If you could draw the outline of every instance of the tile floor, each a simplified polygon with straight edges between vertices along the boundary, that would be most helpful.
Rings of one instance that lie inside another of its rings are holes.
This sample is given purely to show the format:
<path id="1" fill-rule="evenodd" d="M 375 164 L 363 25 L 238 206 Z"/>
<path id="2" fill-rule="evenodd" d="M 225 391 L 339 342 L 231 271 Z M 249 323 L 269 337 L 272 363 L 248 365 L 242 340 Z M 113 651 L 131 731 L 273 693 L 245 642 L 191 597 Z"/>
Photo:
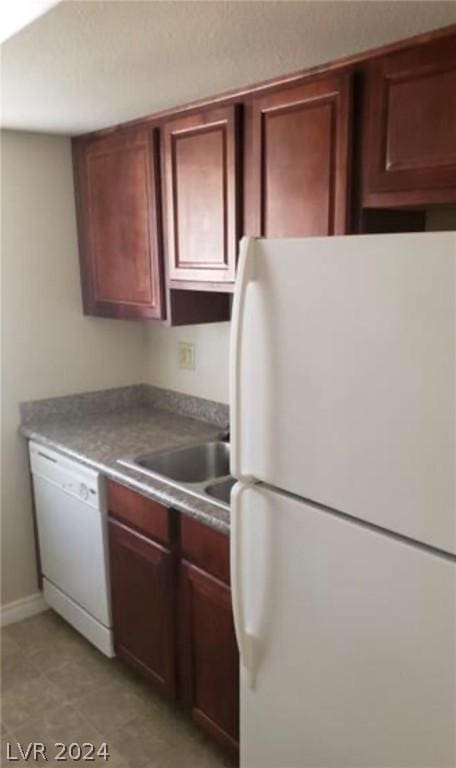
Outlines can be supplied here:
<path id="1" fill-rule="evenodd" d="M 1 766 L 58 766 L 67 765 L 108 766 L 112 768 L 230 768 L 235 764 L 222 753 L 186 718 L 166 703 L 132 671 L 120 661 L 107 659 L 51 610 L 43 614 L 9 626 L 1 630 L 2 694 L 2 751 Z M 105 741 L 109 745 L 110 759 L 106 762 L 100 758 L 90 762 L 23 761 L 11 762 L 6 760 L 6 741 L 13 743 L 46 742 L 49 755 L 54 754 L 54 743 L 89 742 L 98 745 Z"/>

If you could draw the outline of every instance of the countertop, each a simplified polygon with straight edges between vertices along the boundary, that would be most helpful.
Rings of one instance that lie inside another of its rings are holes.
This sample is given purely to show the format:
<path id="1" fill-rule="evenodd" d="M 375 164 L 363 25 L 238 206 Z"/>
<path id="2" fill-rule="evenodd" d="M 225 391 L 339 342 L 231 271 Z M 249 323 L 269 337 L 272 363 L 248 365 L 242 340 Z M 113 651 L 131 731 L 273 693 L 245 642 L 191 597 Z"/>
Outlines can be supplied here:
<path id="1" fill-rule="evenodd" d="M 181 511 L 222 532 L 229 533 L 230 523 L 230 512 L 208 501 L 202 500 L 185 491 L 174 487 L 165 481 L 152 478 L 118 463 L 118 459 L 142 453 L 168 449 L 219 437 L 222 431 L 220 426 L 156 407 L 131 405 L 116 411 L 87 414 L 58 414 L 38 415 L 34 418 L 29 418 L 20 427 L 21 433 L 27 438 L 48 446 L 91 467 L 99 470 L 102 474 L 127 486 L 165 505 Z"/>

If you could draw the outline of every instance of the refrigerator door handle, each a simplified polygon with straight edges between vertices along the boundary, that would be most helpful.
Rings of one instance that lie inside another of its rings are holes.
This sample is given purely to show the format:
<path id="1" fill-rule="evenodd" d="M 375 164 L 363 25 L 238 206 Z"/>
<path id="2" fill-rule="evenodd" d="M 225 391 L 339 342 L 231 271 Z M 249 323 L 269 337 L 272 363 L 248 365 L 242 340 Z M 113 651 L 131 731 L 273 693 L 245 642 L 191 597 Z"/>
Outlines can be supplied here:
<path id="1" fill-rule="evenodd" d="M 246 626 L 242 581 L 242 528 L 241 497 L 244 491 L 250 487 L 251 483 L 236 483 L 231 492 L 231 535 L 230 558 L 231 582 L 232 602 L 235 632 L 239 650 L 241 662 L 247 673 L 247 684 L 249 688 L 255 688 L 256 668 L 257 663 L 256 656 L 256 639 L 248 630 Z"/>
<path id="2" fill-rule="evenodd" d="M 241 389 L 240 385 L 241 373 L 242 329 L 243 325 L 245 304 L 248 284 L 253 280 L 255 242 L 254 238 L 243 237 L 241 240 L 233 305 L 230 344 L 230 410 L 232 422 L 231 427 L 231 443 L 230 466 L 231 473 L 235 478 L 248 482 L 253 479 L 242 473 L 240 450 L 241 435 L 240 424 L 241 405 L 240 400 Z"/>

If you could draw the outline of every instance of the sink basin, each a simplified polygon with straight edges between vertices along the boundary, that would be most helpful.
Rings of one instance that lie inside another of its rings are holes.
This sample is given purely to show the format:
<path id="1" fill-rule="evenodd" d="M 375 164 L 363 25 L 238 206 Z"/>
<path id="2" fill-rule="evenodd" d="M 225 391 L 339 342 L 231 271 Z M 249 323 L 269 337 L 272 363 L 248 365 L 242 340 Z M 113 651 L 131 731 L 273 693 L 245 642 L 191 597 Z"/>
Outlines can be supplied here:
<path id="1" fill-rule="evenodd" d="M 201 444 L 142 456 L 135 458 L 133 463 L 146 470 L 178 482 L 187 483 L 200 483 L 211 479 L 225 476 L 229 474 L 229 444 L 224 442 L 209 442 Z"/>
<path id="2" fill-rule="evenodd" d="M 217 483 L 214 483 L 206 487 L 205 490 L 206 494 L 218 500 L 223 502 L 228 505 L 230 504 L 230 498 L 231 490 L 236 481 L 234 478 L 230 477 L 224 480 Z"/>
<path id="3" fill-rule="evenodd" d="M 120 459 L 119 463 L 153 477 L 166 481 L 171 485 L 218 506 L 226 510 L 230 505 L 230 492 L 235 481 L 229 474 L 230 444 L 222 441 L 213 441 L 204 443 L 131 457 Z"/>

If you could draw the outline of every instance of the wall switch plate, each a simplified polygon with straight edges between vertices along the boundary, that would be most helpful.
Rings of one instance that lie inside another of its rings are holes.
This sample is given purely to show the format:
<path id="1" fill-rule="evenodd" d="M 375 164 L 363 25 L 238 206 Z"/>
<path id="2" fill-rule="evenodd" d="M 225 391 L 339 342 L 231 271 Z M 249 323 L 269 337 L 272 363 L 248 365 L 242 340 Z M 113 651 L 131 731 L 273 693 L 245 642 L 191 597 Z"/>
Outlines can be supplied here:
<path id="1" fill-rule="evenodd" d="M 185 342 L 178 342 L 178 365 L 180 369 L 195 370 L 195 345 L 191 343 Z"/>

